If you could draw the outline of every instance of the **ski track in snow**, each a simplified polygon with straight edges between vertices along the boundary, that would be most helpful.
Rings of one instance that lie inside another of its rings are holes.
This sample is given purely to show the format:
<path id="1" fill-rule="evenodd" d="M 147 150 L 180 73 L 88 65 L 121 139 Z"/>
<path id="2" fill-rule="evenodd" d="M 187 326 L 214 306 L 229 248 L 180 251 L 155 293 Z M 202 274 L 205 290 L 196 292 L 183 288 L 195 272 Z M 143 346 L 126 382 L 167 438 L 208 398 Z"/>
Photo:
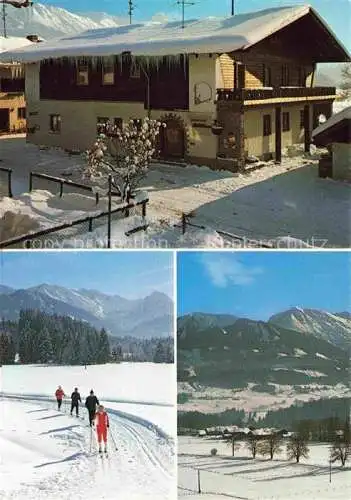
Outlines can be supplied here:
<path id="1" fill-rule="evenodd" d="M 43 433 L 49 435 L 53 438 L 64 442 L 66 458 L 60 460 L 46 453 L 46 462 L 36 467 L 40 468 L 61 462 L 70 463 L 68 470 L 52 474 L 34 483 L 36 475 L 33 471 L 33 482 L 21 483 L 20 487 L 9 491 L 0 489 L 0 496 L 2 500 L 48 499 L 53 500 L 73 497 L 86 500 L 95 498 L 112 500 L 118 497 L 123 499 L 138 500 L 149 498 L 164 500 L 171 498 L 174 480 L 174 450 L 171 442 L 158 436 L 154 429 L 151 430 L 142 425 L 117 414 L 107 408 L 109 414 L 111 430 L 118 447 L 117 452 L 111 438 L 108 442 L 109 456 L 101 458 L 97 453 L 97 441 L 93 432 L 92 453 L 90 453 L 90 428 L 82 416 L 77 420 L 75 416 L 71 416 L 48 407 L 48 403 L 38 398 L 29 400 L 25 396 L 22 402 L 18 396 L 13 399 L 4 395 L 2 401 L 18 405 L 33 405 L 34 411 L 40 411 L 48 419 L 61 415 L 79 424 L 74 427 L 68 426 L 57 429 L 56 421 L 53 425 L 55 428 Z M 28 445 L 23 437 L 15 435 L 10 437 L 6 436 L 5 440 L 17 444 L 23 449 L 27 448 L 31 452 L 35 451 L 32 444 Z M 76 446 L 75 453 L 72 453 L 72 444 Z M 43 453 L 40 444 L 37 451 Z"/>

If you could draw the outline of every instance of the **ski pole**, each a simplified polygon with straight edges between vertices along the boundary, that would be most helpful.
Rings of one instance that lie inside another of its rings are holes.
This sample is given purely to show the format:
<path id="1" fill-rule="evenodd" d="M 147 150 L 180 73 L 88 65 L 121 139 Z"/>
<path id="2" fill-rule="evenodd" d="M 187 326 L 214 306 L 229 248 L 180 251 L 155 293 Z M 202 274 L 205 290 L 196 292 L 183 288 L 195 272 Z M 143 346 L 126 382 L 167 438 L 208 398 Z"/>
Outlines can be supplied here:
<path id="1" fill-rule="evenodd" d="M 118 449 L 115 439 L 111 430 L 112 429 L 109 429 L 109 433 L 111 437 L 111 438 L 117 452 Z"/>

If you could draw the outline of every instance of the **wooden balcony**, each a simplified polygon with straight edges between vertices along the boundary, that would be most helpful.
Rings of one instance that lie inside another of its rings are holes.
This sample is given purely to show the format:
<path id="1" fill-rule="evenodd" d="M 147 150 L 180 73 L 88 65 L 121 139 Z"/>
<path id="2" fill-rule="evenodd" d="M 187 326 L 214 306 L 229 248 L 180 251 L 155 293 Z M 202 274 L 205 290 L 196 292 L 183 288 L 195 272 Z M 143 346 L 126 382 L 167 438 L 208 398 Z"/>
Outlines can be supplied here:
<path id="1" fill-rule="evenodd" d="M 295 99 L 299 100 L 307 98 L 319 98 L 334 96 L 336 95 L 336 87 L 275 87 L 277 88 L 235 89 L 217 89 L 217 101 L 234 101 L 238 102 L 251 101 L 259 101 L 275 99 L 285 100 L 286 99 Z"/>

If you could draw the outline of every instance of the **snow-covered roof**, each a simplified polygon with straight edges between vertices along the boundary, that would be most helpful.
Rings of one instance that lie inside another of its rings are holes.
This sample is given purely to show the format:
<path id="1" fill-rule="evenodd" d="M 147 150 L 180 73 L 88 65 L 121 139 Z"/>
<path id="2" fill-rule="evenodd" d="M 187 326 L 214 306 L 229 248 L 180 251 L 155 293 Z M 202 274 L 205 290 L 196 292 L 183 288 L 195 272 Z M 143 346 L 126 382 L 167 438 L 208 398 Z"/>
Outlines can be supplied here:
<path id="1" fill-rule="evenodd" d="M 339 123 L 344 120 L 351 120 L 351 106 L 348 106 L 348 107 L 333 115 L 326 121 L 313 130 L 312 135 L 313 138 L 330 129 Z"/>
<path id="2" fill-rule="evenodd" d="M 18 59 L 23 62 L 34 62 L 50 58 L 90 56 L 102 56 L 117 55 L 127 51 L 136 56 L 160 56 L 193 53 L 210 53 L 215 52 L 222 53 L 246 49 L 285 27 L 311 13 L 324 25 L 327 31 L 335 40 L 345 57 L 349 57 L 345 48 L 338 42 L 333 34 L 314 10 L 308 5 L 301 6 L 275 8 L 249 13 L 236 15 L 228 18 L 219 18 L 211 17 L 200 20 L 187 20 L 183 29 L 180 22 L 148 22 L 122 26 L 91 30 L 72 36 L 66 36 L 62 38 L 42 43 L 38 45 L 6 54 L 9 59 Z"/>
<path id="3" fill-rule="evenodd" d="M 33 45 L 33 42 L 24 37 L 6 37 L 0 36 L 0 54 L 6 52 L 11 51 L 32 45 Z"/>

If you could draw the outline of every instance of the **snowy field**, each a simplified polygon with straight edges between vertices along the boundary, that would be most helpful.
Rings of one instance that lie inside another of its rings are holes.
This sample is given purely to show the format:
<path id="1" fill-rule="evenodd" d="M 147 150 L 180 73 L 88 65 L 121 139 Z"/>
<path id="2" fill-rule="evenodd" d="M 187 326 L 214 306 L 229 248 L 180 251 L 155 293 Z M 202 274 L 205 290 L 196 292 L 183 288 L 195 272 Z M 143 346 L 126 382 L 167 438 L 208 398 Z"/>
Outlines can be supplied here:
<path id="1" fill-rule="evenodd" d="M 286 460 L 284 448 L 281 454 L 276 456 L 273 461 L 261 458 L 251 459 L 244 443 L 237 443 L 241 446 L 235 452 L 235 457 L 231 457 L 231 445 L 208 438 L 199 438 L 179 436 L 178 441 L 178 497 L 186 497 L 210 500 L 228 497 L 244 500 L 287 500 L 294 499 L 305 500 L 336 499 L 349 498 L 351 494 L 351 470 L 349 465 L 343 469 L 337 464 L 332 464 L 332 471 L 331 482 L 329 482 L 329 450 L 326 444 L 310 444 L 310 456 L 299 464 Z M 198 488 L 198 468 L 200 472 L 200 486 L 203 494 L 197 496 Z M 213 447 L 217 449 L 217 456 L 211 456 L 210 451 Z"/>
<path id="2" fill-rule="evenodd" d="M 268 410 L 276 410 L 282 408 L 287 408 L 298 401 L 303 402 L 340 397 L 350 397 L 351 393 L 350 388 L 341 383 L 333 386 L 323 385 L 311 382 L 309 385 L 299 386 L 298 392 L 295 386 L 290 385 L 270 384 L 275 387 L 275 394 L 260 392 L 253 390 L 254 383 L 249 383 L 247 388 L 243 389 L 230 389 L 202 386 L 192 387 L 189 383 L 183 382 L 178 382 L 178 393 L 183 393 L 187 394 L 187 399 L 184 403 L 178 404 L 178 410 L 183 412 L 198 411 L 204 413 L 220 413 L 234 408 L 238 410 L 244 410 L 247 412 L 255 412 L 263 417 Z"/>
<path id="3" fill-rule="evenodd" d="M 20 366 L 3 366 L 0 370 L 0 386 L 1 390 L 0 407 L 0 499 L 64 499 L 75 498 L 88 500 L 98 498 L 112 500 L 119 498 L 137 500 L 174 498 L 175 486 L 175 459 L 174 438 L 176 433 L 175 396 L 175 374 L 173 365 L 135 364 L 123 364 L 80 367 Z M 92 388 L 109 413 L 111 425 L 110 429 L 118 447 L 116 451 L 110 438 L 109 447 L 110 451 L 109 458 L 96 457 L 96 443 L 94 433 L 90 452 L 91 435 L 84 406 L 80 408 L 80 418 L 69 417 L 69 405 L 64 403 L 61 412 L 57 411 L 53 394 L 60 383 L 69 397 L 75 386 L 79 388 L 83 401 Z"/>
<path id="4" fill-rule="evenodd" d="M 41 397 L 52 397 L 58 385 L 62 386 L 64 391 L 70 396 L 74 387 L 78 387 L 82 397 L 87 397 L 92 388 L 102 403 L 110 408 L 134 415 L 151 422 L 173 438 L 176 434 L 176 418 L 174 414 L 174 407 L 176 403 L 176 386 L 174 365 L 147 363 L 121 363 L 119 364 L 91 365 L 85 370 L 84 366 L 60 366 L 20 365 L 5 366 L 1 368 L 0 390 L 5 394 Z"/>
<path id="5" fill-rule="evenodd" d="M 285 156 L 282 165 L 268 163 L 260 169 L 248 171 L 243 174 L 235 174 L 224 171 L 212 171 L 208 168 L 193 166 L 184 167 L 154 164 L 141 188 L 148 191 L 150 200 L 147 216 L 149 227 L 147 232 L 141 232 L 129 237 L 124 236 L 125 230 L 138 225 L 141 219 L 128 219 L 123 223 L 116 221 L 112 229 L 112 242 L 114 247 L 239 247 L 239 241 L 219 234 L 215 230 L 222 230 L 242 237 L 284 247 L 288 245 L 346 247 L 350 246 L 349 225 L 350 187 L 347 183 L 318 178 L 317 158 L 306 159 L 301 156 Z M 103 198 L 97 206 L 93 196 L 88 196 L 85 192 L 73 193 L 64 188 L 63 199 L 59 198 L 53 186 L 40 184 L 35 180 L 34 191 L 28 194 L 28 175 L 31 170 L 58 176 L 68 175 L 67 179 L 80 180 L 77 168 L 82 160 L 57 149 L 47 150 L 26 143 L 24 137 L 6 137 L 1 139 L 1 166 L 13 169 L 14 184 L 13 188 L 14 198 L 0 197 L 0 217 L 8 210 L 17 213 L 26 214 L 43 228 L 89 215 L 106 209 L 107 200 Z M 85 247 L 104 246 L 106 242 L 106 228 L 101 226 L 90 233 L 86 231 L 63 243 L 67 247 Z M 182 212 L 192 213 L 191 222 L 206 227 L 205 230 L 189 228 L 183 237 L 174 224 L 179 224 Z M 62 246 L 62 239 L 52 235 L 50 245 Z M 2 187 L 0 191 L 4 192 L 6 177 L 2 173 Z"/>

